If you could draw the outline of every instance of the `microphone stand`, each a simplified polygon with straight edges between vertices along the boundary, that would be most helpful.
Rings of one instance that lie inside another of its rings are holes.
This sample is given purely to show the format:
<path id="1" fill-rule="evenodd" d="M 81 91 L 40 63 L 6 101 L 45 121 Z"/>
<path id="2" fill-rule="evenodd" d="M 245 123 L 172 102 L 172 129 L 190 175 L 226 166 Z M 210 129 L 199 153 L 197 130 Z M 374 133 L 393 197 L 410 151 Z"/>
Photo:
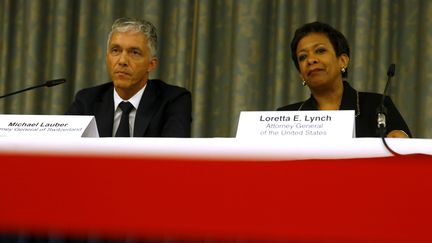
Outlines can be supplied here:
<path id="1" fill-rule="evenodd" d="M 0 96 L 0 99 L 13 95 L 30 90 L 35 89 L 41 87 L 50 87 L 61 84 L 67 81 L 65 80 L 67 79 L 57 79 L 53 80 L 50 80 L 45 82 L 45 83 L 30 87 L 17 91 L 13 92 Z"/>
<path id="2" fill-rule="evenodd" d="M 387 129 L 386 128 L 386 123 L 387 109 L 384 105 L 384 102 L 390 82 L 391 78 L 394 76 L 395 72 L 395 64 L 391 64 L 388 69 L 387 74 L 388 79 L 387 80 L 386 84 L 379 107 L 377 109 L 377 122 L 379 134 L 384 145 L 389 152 L 395 156 L 397 156 L 401 155 L 389 147 L 385 139 Z"/>

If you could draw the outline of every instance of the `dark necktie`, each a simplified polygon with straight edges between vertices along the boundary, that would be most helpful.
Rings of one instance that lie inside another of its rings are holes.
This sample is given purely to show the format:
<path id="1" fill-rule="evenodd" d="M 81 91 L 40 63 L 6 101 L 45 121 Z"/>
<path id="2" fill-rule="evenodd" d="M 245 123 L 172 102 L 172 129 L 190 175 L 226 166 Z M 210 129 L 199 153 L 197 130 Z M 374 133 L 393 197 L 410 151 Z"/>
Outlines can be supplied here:
<path id="1" fill-rule="evenodd" d="M 115 137 L 130 137 L 129 122 L 129 115 L 130 111 L 134 108 L 132 104 L 130 102 L 126 102 L 122 101 L 119 105 L 119 106 L 122 111 L 121 119 L 119 125 L 119 126 L 115 135 Z"/>

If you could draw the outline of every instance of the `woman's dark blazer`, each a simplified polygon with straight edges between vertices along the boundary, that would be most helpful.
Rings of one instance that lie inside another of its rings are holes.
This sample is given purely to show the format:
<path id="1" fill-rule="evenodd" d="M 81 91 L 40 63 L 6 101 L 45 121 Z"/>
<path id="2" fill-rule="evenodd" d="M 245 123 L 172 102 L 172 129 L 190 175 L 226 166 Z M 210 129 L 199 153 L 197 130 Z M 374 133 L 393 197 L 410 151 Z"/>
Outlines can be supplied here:
<path id="1" fill-rule="evenodd" d="M 381 103 L 382 95 L 375 93 L 363 92 L 359 92 L 351 87 L 348 82 L 344 81 L 343 83 L 344 87 L 343 95 L 340 110 L 355 110 L 356 137 L 380 137 L 377 127 L 377 109 Z M 387 133 L 393 130 L 401 130 L 408 134 L 411 138 L 412 137 L 411 133 L 406 123 L 389 96 L 385 96 L 384 104 L 387 109 L 387 116 L 386 121 L 387 129 Z M 292 104 L 278 108 L 279 111 L 287 110 L 291 111 L 306 110 L 318 110 L 317 102 L 312 95 L 307 101 Z"/>

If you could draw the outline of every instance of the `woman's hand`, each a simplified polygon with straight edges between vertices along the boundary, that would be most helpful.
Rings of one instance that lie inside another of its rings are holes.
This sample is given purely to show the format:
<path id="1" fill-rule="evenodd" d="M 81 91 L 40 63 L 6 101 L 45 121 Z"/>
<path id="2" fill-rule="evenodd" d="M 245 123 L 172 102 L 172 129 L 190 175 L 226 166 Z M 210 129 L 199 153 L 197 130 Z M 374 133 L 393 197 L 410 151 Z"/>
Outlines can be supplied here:
<path id="1" fill-rule="evenodd" d="M 402 130 L 393 130 L 387 134 L 387 137 L 390 138 L 409 138 L 409 136 Z"/>

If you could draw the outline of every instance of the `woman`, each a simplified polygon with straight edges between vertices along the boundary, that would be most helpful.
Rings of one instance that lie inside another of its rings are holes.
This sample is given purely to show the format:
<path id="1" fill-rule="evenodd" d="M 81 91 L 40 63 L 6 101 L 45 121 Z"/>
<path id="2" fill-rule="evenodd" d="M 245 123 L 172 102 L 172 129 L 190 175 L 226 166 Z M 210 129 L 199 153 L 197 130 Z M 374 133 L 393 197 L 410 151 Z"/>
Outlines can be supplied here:
<path id="1" fill-rule="evenodd" d="M 344 35 L 329 25 L 319 22 L 314 22 L 305 25 L 296 30 L 295 35 L 291 43 L 292 58 L 302 80 L 304 86 L 308 86 L 311 92 L 311 96 L 308 100 L 278 108 L 277 110 L 355 110 L 356 122 L 356 137 L 379 137 L 377 126 L 377 107 L 381 104 L 382 95 L 374 93 L 363 92 L 359 92 L 352 88 L 347 82 L 343 80 L 347 75 L 349 60 L 349 47 L 346 39 Z M 384 105 L 387 109 L 387 137 L 412 137 L 407 125 L 399 112 L 389 97 L 385 97 Z"/>

